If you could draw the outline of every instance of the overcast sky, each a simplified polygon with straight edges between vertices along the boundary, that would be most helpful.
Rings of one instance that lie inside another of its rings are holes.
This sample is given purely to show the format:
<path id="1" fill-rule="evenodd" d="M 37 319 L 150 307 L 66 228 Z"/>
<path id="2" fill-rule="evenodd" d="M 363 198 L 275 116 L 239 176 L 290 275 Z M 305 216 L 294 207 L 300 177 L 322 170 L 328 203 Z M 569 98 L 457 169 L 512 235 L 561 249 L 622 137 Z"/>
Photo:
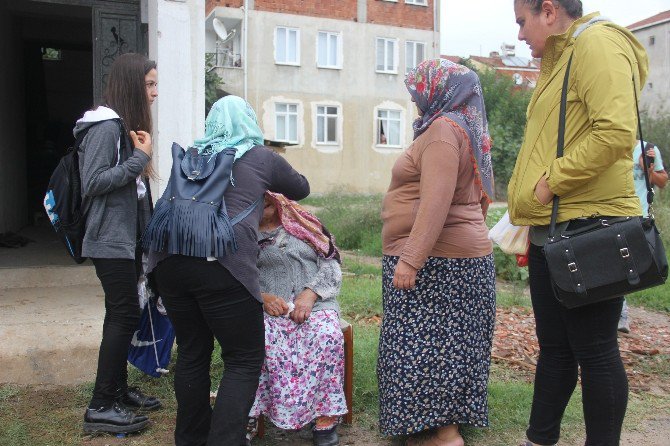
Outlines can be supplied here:
<path id="1" fill-rule="evenodd" d="M 516 55 L 530 58 L 530 52 L 525 43 L 517 40 L 518 28 L 515 22 L 513 7 L 513 0 L 441 0 L 441 54 L 462 56 L 477 55 L 487 56 L 492 51 L 499 51 L 503 42 L 516 45 Z M 669 0 L 583 0 L 584 14 L 599 11 L 619 25 L 626 26 L 669 9 L 670 4 Z"/>

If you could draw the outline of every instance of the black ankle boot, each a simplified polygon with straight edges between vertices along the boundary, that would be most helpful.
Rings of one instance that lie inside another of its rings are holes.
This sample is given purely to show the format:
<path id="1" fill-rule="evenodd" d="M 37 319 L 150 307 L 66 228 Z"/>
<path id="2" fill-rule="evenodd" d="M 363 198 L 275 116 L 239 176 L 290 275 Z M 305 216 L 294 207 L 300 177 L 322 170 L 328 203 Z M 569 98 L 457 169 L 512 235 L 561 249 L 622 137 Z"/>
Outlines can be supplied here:
<path id="1" fill-rule="evenodd" d="M 132 410 L 141 411 L 151 411 L 159 409 L 162 407 L 161 401 L 157 398 L 144 395 L 137 387 L 131 387 L 124 393 L 119 401 Z"/>
<path id="2" fill-rule="evenodd" d="M 337 446 L 340 444 L 338 435 L 336 430 L 337 426 L 331 428 L 326 430 L 313 430 L 313 446 Z"/>
<path id="3" fill-rule="evenodd" d="M 88 408 L 85 413 L 83 426 L 85 433 L 96 433 L 100 432 L 116 434 L 119 433 L 128 433 L 140 431 L 146 427 L 149 422 L 148 417 L 136 414 L 117 402 L 115 402 L 110 405 L 97 408 Z"/>

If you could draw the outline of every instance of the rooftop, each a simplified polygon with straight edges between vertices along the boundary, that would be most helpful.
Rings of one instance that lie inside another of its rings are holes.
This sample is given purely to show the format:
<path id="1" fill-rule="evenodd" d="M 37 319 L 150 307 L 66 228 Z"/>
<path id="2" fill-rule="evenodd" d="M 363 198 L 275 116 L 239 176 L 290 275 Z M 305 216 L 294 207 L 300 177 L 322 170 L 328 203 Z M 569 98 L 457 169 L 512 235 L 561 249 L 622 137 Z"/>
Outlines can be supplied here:
<path id="1" fill-rule="evenodd" d="M 670 21 L 670 10 L 662 12 L 627 26 L 629 30 L 633 31 L 655 25 Z"/>

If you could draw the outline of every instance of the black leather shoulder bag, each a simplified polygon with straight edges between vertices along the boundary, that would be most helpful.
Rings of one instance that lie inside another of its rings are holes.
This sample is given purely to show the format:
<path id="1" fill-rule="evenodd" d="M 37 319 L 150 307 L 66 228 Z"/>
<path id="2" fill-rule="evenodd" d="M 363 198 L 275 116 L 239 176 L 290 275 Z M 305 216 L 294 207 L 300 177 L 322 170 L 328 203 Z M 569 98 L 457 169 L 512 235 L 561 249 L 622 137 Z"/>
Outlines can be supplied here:
<path id="1" fill-rule="evenodd" d="M 574 308 L 621 296 L 629 293 L 664 284 L 668 275 L 668 262 L 659 232 L 655 225 L 652 205 L 654 192 L 649 179 L 647 160 L 643 157 L 649 207 L 649 217 L 619 217 L 594 219 L 592 223 L 574 230 L 567 229 L 560 234 L 555 234 L 559 197 L 554 196 L 549 235 L 544 250 L 555 295 L 561 304 L 568 308 Z M 566 71 L 561 94 L 557 156 L 562 158 L 564 148 L 567 93 L 570 68 L 572 60 L 571 55 Z M 638 108 L 637 113 L 641 147 L 645 148 Z M 636 106 L 637 108 L 637 92 L 633 81 Z"/>

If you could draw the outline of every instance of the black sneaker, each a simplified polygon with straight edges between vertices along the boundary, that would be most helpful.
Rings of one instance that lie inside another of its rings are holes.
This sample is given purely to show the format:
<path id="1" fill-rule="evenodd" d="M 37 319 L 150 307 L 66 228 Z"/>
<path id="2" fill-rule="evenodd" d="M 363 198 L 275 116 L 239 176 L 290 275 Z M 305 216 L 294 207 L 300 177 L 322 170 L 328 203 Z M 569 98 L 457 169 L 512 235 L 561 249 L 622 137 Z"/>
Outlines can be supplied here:
<path id="1" fill-rule="evenodd" d="M 157 398 L 144 395 L 137 387 L 130 387 L 120 399 L 120 402 L 129 408 L 136 411 L 151 411 L 160 409 L 162 405 L 161 401 Z"/>
<path id="2" fill-rule="evenodd" d="M 313 446 L 337 446 L 340 444 L 338 435 L 336 430 L 337 426 L 331 428 L 326 430 L 313 430 L 312 434 Z"/>
<path id="3" fill-rule="evenodd" d="M 148 417 L 136 414 L 128 409 L 118 402 L 114 402 L 111 406 L 104 406 L 97 409 L 88 408 L 85 413 L 83 427 L 85 433 L 112 433 L 112 434 L 137 432 L 143 429 L 148 425 L 149 421 Z"/>

